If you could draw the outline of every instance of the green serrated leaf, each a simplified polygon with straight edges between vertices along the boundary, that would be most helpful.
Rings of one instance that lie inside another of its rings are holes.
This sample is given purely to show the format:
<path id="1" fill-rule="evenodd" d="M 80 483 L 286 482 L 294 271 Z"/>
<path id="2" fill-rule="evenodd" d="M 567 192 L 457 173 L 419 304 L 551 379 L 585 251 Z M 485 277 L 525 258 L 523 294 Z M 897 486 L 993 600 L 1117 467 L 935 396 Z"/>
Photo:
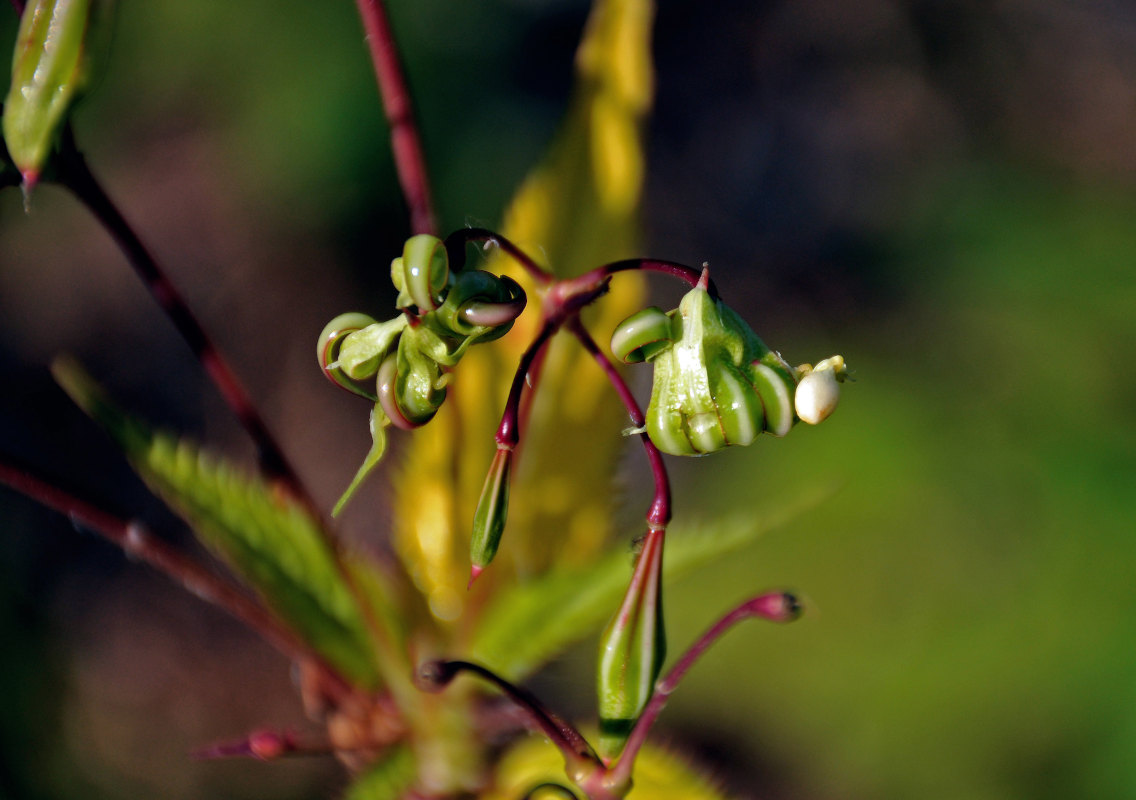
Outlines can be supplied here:
<path id="1" fill-rule="evenodd" d="M 485 612 L 471 643 L 471 657 L 511 680 L 521 680 L 572 644 L 592 634 L 609 619 L 624 593 L 631 570 L 631 559 L 626 552 L 618 552 L 587 568 L 555 569 L 530 582 L 516 585 L 498 594 Z M 673 580 L 752 543 L 764 533 L 781 525 L 804 509 L 818 504 L 832 492 L 826 489 L 758 520 L 750 518 L 725 521 L 686 530 L 679 528 L 668 532 L 663 572 L 667 580 Z"/>
<path id="2" fill-rule="evenodd" d="M 398 748 L 385 759 L 371 767 L 354 781 L 343 796 L 343 800 L 398 800 L 403 797 L 416 778 L 416 764 L 412 752 L 406 748 Z"/>
<path id="3" fill-rule="evenodd" d="M 378 674 L 369 638 L 359 609 L 340 575 L 317 522 L 301 505 L 225 461 L 211 457 L 191 443 L 154 430 L 119 410 L 74 360 L 60 358 L 53 365 L 53 375 L 73 400 L 120 444 L 131 464 L 151 489 L 189 524 L 202 542 L 263 596 L 263 601 L 348 678 L 368 688 L 377 685 Z"/>

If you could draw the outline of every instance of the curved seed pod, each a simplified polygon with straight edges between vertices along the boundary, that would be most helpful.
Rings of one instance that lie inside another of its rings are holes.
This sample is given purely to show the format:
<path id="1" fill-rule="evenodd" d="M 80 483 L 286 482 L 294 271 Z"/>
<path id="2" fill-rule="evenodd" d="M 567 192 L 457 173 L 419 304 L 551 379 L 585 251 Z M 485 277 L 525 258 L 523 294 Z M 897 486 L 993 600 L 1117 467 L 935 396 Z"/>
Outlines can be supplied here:
<path id="1" fill-rule="evenodd" d="M 420 426 L 431 420 L 445 399 L 446 392 L 441 368 L 439 364 L 422 353 L 416 340 L 415 331 L 411 330 L 404 333 L 400 340 L 396 355 L 396 372 L 394 382 L 394 398 L 404 418 L 413 426 Z"/>
<path id="2" fill-rule="evenodd" d="M 450 277 L 448 255 L 442 240 L 428 234 L 419 234 L 406 241 L 402 256 L 394 259 L 391 264 L 393 284 L 399 292 L 396 302 L 397 308 L 404 309 L 414 306 L 423 313 L 435 310 L 441 303 L 446 292 Z"/>
<path id="3" fill-rule="evenodd" d="M 396 399 L 397 393 L 397 367 L 398 359 L 396 353 L 390 353 L 383 361 L 377 374 L 377 391 L 378 405 L 393 425 L 404 430 L 412 430 L 417 426 L 406 418 Z"/>
<path id="4" fill-rule="evenodd" d="M 375 376 L 383 358 L 392 351 L 400 335 L 409 324 L 409 319 L 403 314 L 384 322 L 375 322 L 358 330 L 350 332 L 344 337 L 339 349 L 337 367 L 347 378 L 357 381 L 366 380 Z"/>
<path id="5" fill-rule="evenodd" d="M 597 749 L 602 759 L 609 764 L 620 754 L 635 723 L 652 694 L 664 661 L 666 648 L 662 598 L 662 573 L 664 532 L 660 529 L 648 530 L 623 602 L 601 636 L 597 675 L 600 736 Z"/>
<path id="6" fill-rule="evenodd" d="M 35 185 L 71 107 L 88 82 L 89 32 L 97 6 L 105 4 L 97 0 L 28 0 L 22 15 L 12 65 L 12 84 L 4 105 L 3 132 L 10 155 L 28 187 Z"/>
<path id="7" fill-rule="evenodd" d="M 631 315 L 618 325 L 611 339 L 611 352 L 618 360 L 628 364 L 649 361 L 662 352 L 670 348 L 673 341 L 671 317 L 659 308 L 652 306 Z"/>
<path id="8" fill-rule="evenodd" d="M 497 276 L 483 270 L 468 270 L 456 274 L 445 300 L 434 315 L 434 319 L 445 335 L 464 338 L 471 337 L 480 342 L 487 342 L 499 338 L 510 330 L 515 320 L 524 310 L 527 300 L 525 293 L 517 282 L 507 276 Z"/>
<path id="9" fill-rule="evenodd" d="M 764 405 L 765 427 L 768 432 L 779 437 L 787 434 L 795 420 L 794 416 L 793 397 L 796 385 L 791 370 L 776 353 L 769 352 L 766 356 L 750 364 L 749 377 Z"/>
<path id="10" fill-rule="evenodd" d="M 373 318 L 358 312 L 349 312 L 339 315 L 329 322 L 320 334 L 317 343 L 317 359 L 326 377 L 341 388 L 374 401 L 376 396 L 353 383 L 341 369 L 339 361 L 341 348 L 346 338 L 353 333 L 377 323 Z"/>

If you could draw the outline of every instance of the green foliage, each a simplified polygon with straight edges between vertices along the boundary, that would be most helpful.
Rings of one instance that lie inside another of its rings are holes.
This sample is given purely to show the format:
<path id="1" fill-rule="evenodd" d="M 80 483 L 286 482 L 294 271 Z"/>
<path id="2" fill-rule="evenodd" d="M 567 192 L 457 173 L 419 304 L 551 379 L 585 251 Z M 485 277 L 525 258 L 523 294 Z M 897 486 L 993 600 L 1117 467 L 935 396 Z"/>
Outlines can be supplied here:
<path id="1" fill-rule="evenodd" d="M 405 796 L 405 792 L 413 785 L 416 775 L 416 765 L 412 752 L 405 747 L 398 747 L 356 778 L 343 796 L 343 800 L 399 800 Z"/>
<path id="2" fill-rule="evenodd" d="M 470 647 L 473 659 L 490 665 L 510 680 L 521 680 L 575 643 L 597 632 L 610 616 L 626 590 L 630 570 L 628 553 L 618 550 L 587 568 L 556 568 L 535 579 L 511 586 L 498 593 L 483 615 Z M 729 554 L 738 552 L 819 499 L 810 498 L 798 503 L 786 503 L 773 514 L 757 519 L 724 520 L 688 527 L 674 525 L 669 533 L 663 574 L 668 583 Z"/>
<path id="3" fill-rule="evenodd" d="M 145 483 L 191 526 L 200 540 L 259 592 L 268 605 L 343 673 L 364 686 L 376 686 L 378 675 L 362 617 L 334 562 L 334 556 L 311 514 L 290 497 L 222 460 L 212 458 L 187 441 L 157 432 L 117 409 L 84 371 L 73 361 L 59 358 L 52 367 L 57 380 L 75 402 L 116 440 Z"/>

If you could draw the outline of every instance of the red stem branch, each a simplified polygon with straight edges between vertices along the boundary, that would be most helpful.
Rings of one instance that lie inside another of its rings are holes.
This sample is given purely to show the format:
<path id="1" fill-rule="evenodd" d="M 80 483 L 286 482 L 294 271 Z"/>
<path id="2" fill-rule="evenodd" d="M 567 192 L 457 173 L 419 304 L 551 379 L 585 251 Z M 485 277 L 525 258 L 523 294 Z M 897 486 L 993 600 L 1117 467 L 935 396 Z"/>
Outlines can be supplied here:
<path id="1" fill-rule="evenodd" d="M 255 443 L 261 468 L 269 476 L 283 483 L 291 494 L 318 517 L 313 500 L 260 415 L 254 403 L 230 366 L 196 318 L 184 299 L 91 171 L 69 134 L 65 133 L 58 171 L 58 180 L 75 194 L 89 209 L 116 242 L 151 295 L 172 322 L 227 404 Z"/>
<path id="2" fill-rule="evenodd" d="M 393 156 L 401 187 L 409 207 L 412 232 L 435 234 L 437 228 L 433 209 L 427 169 L 410 98 L 388 17 L 381 0 L 355 0 L 364 26 L 366 37 L 390 132 Z"/>
<path id="3" fill-rule="evenodd" d="M 800 613 L 800 607 L 795 597 L 786 593 L 769 593 L 748 600 L 725 615 L 699 638 L 683 655 L 667 674 L 656 683 L 655 691 L 632 731 L 618 762 L 611 770 L 610 775 L 616 785 L 630 778 L 636 756 L 646 740 L 651 727 L 681 680 L 702 654 L 731 627 L 740 621 L 753 617 L 758 617 L 775 622 L 787 622 L 797 618 Z"/>
<path id="4" fill-rule="evenodd" d="M 259 634 L 286 656 L 295 660 L 308 660 L 320 666 L 337 690 L 346 694 L 351 691 L 348 683 L 295 633 L 256 601 L 197 561 L 178 551 L 154 536 L 141 523 L 123 520 L 9 464 L 0 461 L 0 482 L 46 507 L 65 515 L 73 522 L 96 532 L 131 556 L 148 564 L 203 600 L 222 609 Z"/>
<path id="5" fill-rule="evenodd" d="M 459 269 L 465 264 L 465 245 L 474 242 L 490 242 L 499 247 L 522 266 L 526 273 L 540 285 L 546 286 L 554 280 L 554 276 L 540 265 L 506 237 L 487 229 L 477 228 L 462 228 L 452 233 L 446 238 L 445 243 L 452 271 Z"/>
<path id="6" fill-rule="evenodd" d="M 628 412 L 635 427 L 643 428 L 646 422 L 642 411 L 626 382 L 614 365 L 600 349 L 577 315 L 569 324 L 570 329 L 587 351 L 591 354 L 608 377 Z M 644 431 L 639 433 L 651 470 L 655 485 L 655 495 L 647 515 L 648 526 L 654 529 L 664 528 L 671 518 L 671 491 L 667 471 L 660 452 Z"/>

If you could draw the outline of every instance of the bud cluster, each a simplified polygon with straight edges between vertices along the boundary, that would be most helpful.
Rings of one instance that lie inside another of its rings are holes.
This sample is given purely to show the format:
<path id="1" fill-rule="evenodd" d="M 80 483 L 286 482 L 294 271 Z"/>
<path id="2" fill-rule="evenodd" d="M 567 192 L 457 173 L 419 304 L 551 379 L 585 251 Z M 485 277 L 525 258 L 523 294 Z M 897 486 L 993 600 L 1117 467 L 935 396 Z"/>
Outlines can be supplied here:
<path id="1" fill-rule="evenodd" d="M 337 316 L 322 330 L 317 345 L 317 357 L 327 377 L 334 383 L 373 402 L 371 428 L 374 447 L 337 507 L 337 513 L 366 474 L 377 464 L 385 446 L 385 429 L 389 424 L 408 431 L 430 421 L 445 400 L 449 373 L 471 344 L 492 341 L 506 334 L 527 303 L 525 293 L 513 279 L 474 269 L 451 272 L 445 244 L 439 238 L 424 233 L 407 240 L 402 255 L 391 262 L 391 279 L 398 293 L 396 305 L 401 314 L 383 323 L 356 311 Z"/>

